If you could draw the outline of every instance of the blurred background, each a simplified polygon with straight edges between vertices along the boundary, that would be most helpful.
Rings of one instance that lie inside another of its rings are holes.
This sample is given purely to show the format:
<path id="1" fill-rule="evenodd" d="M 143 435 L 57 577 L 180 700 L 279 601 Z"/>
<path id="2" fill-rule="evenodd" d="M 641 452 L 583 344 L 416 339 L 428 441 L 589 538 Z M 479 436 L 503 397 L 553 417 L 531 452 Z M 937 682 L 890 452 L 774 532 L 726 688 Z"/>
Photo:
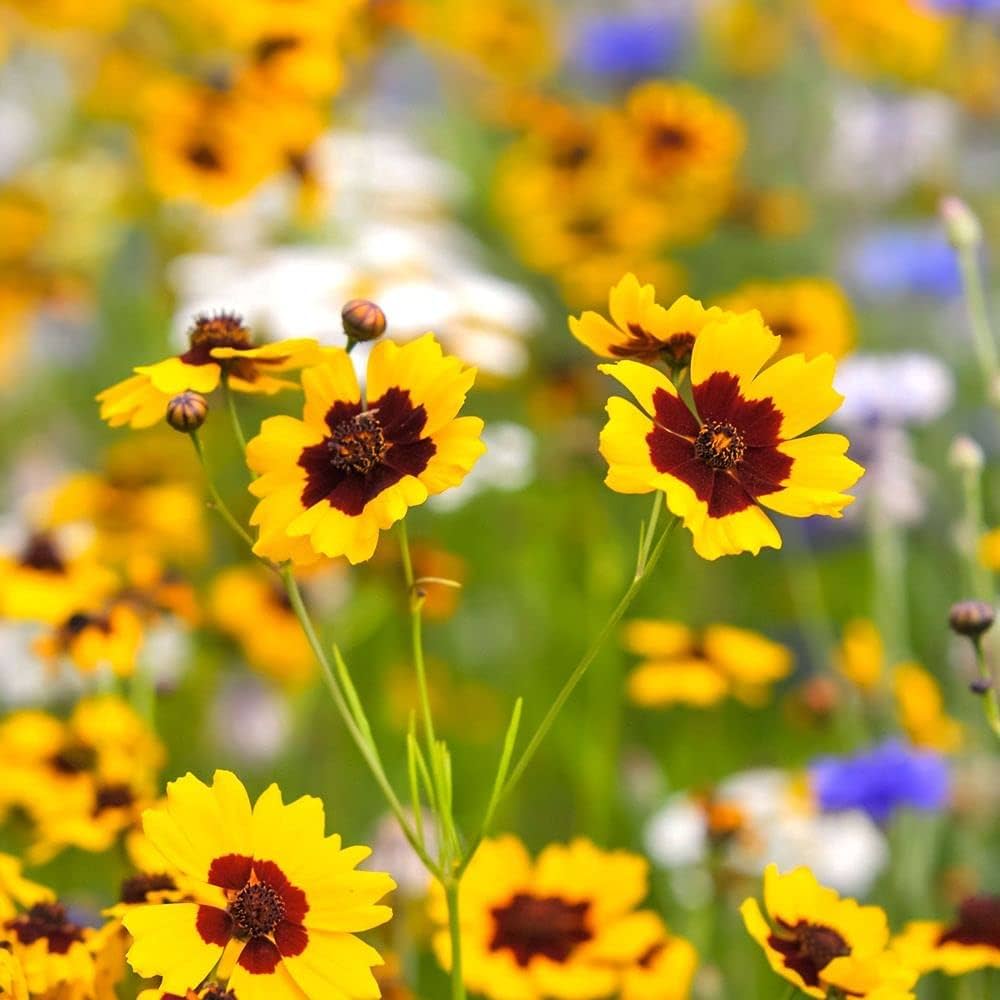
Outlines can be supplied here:
<path id="1" fill-rule="evenodd" d="M 396 919 L 384 932 L 416 996 L 443 997 L 445 980 L 426 947 L 425 884 L 329 702 L 288 605 L 205 503 L 202 473 L 187 440 L 163 425 L 139 432 L 103 425 L 94 396 L 140 366 L 183 351 L 193 317 L 221 308 L 240 312 L 259 341 L 302 336 L 342 345 L 341 306 L 356 295 L 377 301 L 399 341 L 430 330 L 480 374 L 466 410 L 486 418 L 488 453 L 463 485 L 409 515 L 417 574 L 461 583 L 428 586 L 426 635 L 437 727 L 453 748 L 458 820 L 471 830 L 482 813 L 512 702 L 523 695 L 527 722 L 536 723 L 630 579 L 644 500 L 610 493 L 596 445 L 609 385 L 567 327 L 567 316 L 607 308 L 608 290 L 627 270 L 654 284 L 662 305 L 683 294 L 732 308 L 757 308 L 794 350 L 835 353 L 846 403 L 834 422 L 867 472 L 843 521 L 783 522 L 784 549 L 705 564 L 680 530 L 629 617 L 747 628 L 784 648 L 764 682 L 754 676 L 752 651 L 713 661 L 708 631 L 691 648 L 722 677 L 717 694 L 637 705 L 628 630 L 610 640 L 497 821 L 535 848 L 579 834 L 651 857 L 653 905 L 701 954 L 695 997 L 764 1000 L 779 989 L 736 913 L 767 861 L 810 864 L 822 881 L 887 907 L 892 921 L 945 916 L 970 893 L 999 891 L 1000 758 L 983 716 L 970 643 L 947 630 L 949 605 L 969 596 L 992 601 L 1000 508 L 996 374 L 972 337 L 959 261 L 937 209 L 942 196 L 961 195 L 980 221 L 983 244 L 963 251 L 980 266 L 994 317 L 1000 215 L 1000 6 L 993 0 L 668 0 L 647 3 L 432 0 L 185 0 L 3 0 L 0 8 L 0 700 L 7 723 L 33 708 L 71 722 L 86 697 L 123 690 L 163 744 L 145 776 L 150 797 L 183 772 L 233 768 L 254 793 L 276 779 L 287 795 L 320 794 L 345 841 L 370 843 L 400 882 Z M 394 776 L 405 781 L 405 734 L 416 700 L 398 548 L 388 532 L 368 565 L 327 564 L 302 578 L 311 610 L 344 652 Z M 109 904 L 128 865 L 119 825 L 96 838 L 24 810 L 11 776 L 0 843 L 88 913 Z M 933 758 L 948 776 L 945 795 L 907 794 L 904 765 L 884 764 L 891 810 L 825 801 L 815 778 L 820 757 L 861 753 L 889 738 Z M 80 652 L 65 631 L 82 593 L 143 595 L 105 649 Z M 250 515 L 245 469 L 220 401 L 202 434 L 217 485 L 239 517 Z M 291 393 L 239 399 L 244 426 L 300 405 Z M 919 987 L 922 1000 L 967 996 L 963 982 L 932 974 Z M 18 775 L 20 746 L 10 729 L 0 745 L 0 774 Z"/>

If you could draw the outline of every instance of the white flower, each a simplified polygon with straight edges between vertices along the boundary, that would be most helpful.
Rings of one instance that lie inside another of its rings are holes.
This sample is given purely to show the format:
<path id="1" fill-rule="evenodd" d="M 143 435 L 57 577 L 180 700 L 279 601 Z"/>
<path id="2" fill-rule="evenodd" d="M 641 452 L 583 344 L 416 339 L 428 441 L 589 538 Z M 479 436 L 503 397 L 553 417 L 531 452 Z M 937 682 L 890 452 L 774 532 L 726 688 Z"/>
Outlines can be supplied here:
<path id="1" fill-rule="evenodd" d="M 247 763 L 267 763 L 275 759 L 287 745 L 292 723 L 288 701 L 258 678 L 242 672 L 225 681 L 215 696 L 212 706 L 210 729 L 222 751 Z"/>
<path id="2" fill-rule="evenodd" d="M 412 899 L 423 898 L 430 886 L 430 875 L 406 838 L 397 820 L 391 813 L 387 813 L 378 822 L 372 842 L 372 853 L 364 865 L 371 870 L 388 872 L 397 883 L 397 891 L 404 897 Z M 437 851 L 437 836 L 434 815 L 425 809 L 421 816 L 426 851 L 433 857 Z M 412 821 L 412 811 L 406 810 Z"/>
<path id="3" fill-rule="evenodd" d="M 838 365 L 835 386 L 845 397 L 844 403 L 830 421 L 837 426 L 852 428 L 876 423 L 924 425 L 937 419 L 951 407 L 955 391 L 954 377 L 950 369 L 941 361 L 933 356 L 917 352 L 906 352 L 897 354 L 856 354 L 846 358 Z"/>

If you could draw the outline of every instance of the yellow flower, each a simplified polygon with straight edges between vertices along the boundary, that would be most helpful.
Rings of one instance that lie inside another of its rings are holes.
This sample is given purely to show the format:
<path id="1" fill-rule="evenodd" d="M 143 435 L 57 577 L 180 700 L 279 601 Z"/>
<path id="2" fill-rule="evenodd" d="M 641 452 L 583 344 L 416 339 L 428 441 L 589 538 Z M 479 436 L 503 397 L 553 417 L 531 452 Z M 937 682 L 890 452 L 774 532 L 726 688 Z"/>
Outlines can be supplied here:
<path id="1" fill-rule="evenodd" d="M 15 856 L 0 853 L 0 920 L 5 921 L 16 915 L 17 910 L 14 903 L 26 908 L 42 902 L 51 902 L 55 895 L 47 888 L 23 877 L 21 863 Z"/>
<path id="2" fill-rule="evenodd" d="M 716 704 L 730 693 L 752 704 L 758 704 L 766 697 L 769 686 L 789 673 L 792 666 L 792 657 L 789 649 L 754 632 L 725 625 L 708 625 L 699 635 L 682 623 L 650 620 L 634 620 L 626 628 L 624 642 L 626 648 L 645 659 L 628 677 L 628 693 L 634 702 L 645 707 L 659 707 L 679 703 L 705 707 Z"/>
<path id="3" fill-rule="evenodd" d="M 236 995 L 277 1000 L 340 996 L 357 1000 L 379 996 L 370 967 L 381 964 L 380 955 L 355 935 L 387 922 L 392 912 L 377 901 L 394 888 L 393 880 L 381 873 L 355 870 L 370 851 L 363 847 L 342 848 L 339 835 L 325 836 L 323 802 L 308 795 L 284 805 L 278 785 L 271 785 L 252 807 L 241 781 L 230 772 L 217 771 L 209 787 L 190 774 L 168 784 L 166 804 L 144 814 L 145 833 L 167 862 L 191 880 L 195 901 L 152 904 L 131 909 L 122 920 L 134 941 L 127 958 L 141 977 L 162 976 L 161 990 L 182 995 L 198 987 L 215 967 Z"/>
<path id="4" fill-rule="evenodd" d="M 12 1000 L 29 1000 L 28 988 L 23 969 L 19 960 L 12 952 L 0 947 L 0 996 L 8 997 Z"/>
<path id="5" fill-rule="evenodd" d="M 259 347 L 253 347 L 250 332 L 240 317 L 231 312 L 198 316 L 190 331 L 190 348 L 185 353 L 151 365 L 135 367 L 135 375 L 101 392 L 97 398 L 101 405 L 101 417 L 113 427 L 128 425 L 134 429 L 150 427 L 165 418 L 167 405 L 171 398 L 187 390 L 208 394 L 216 388 L 225 375 L 232 390 L 248 393 L 272 394 L 297 384 L 274 374 L 314 364 L 323 356 L 315 340 L 301 339 L 269 343 Z"/>
<path id="6" fill-rule="evenodd" d="M 866 693 L 871 693 L 878 688 L 885 668 L 885 653 L 881 636 L 873 621 L 866 619 L 857 619 L 850 622 L 845 626 L 840 646 L 835 661 L 837 668 L 842 675 Z"/>
<path id="7" fill-rule="evenodd" d="M 893 688 L 900 723 L 913 745 L 946 753 L 958 750 L 963 740 L 962 725 L 946 713 L 941 691 L 935 679 L 927 670 L 917 663 L 907 662 L 896 665 L 892 671 Z"/>
<path id="8" fill-rule="evenodd" d="M 402 345 L 380 340 L 369 356 L 366 385 L 367 403 L 363 404 L 353 366 L 344 350 L 329 350 L 326 363 L 302 372 L 305 401 L 303 420 L 281 415 L 264 421 L 260 434 L 249 443 L 247 459 L 257 478 L 249 488 L 260 500 L 250 521 L 261 529 L 254 553 L 276 561 L 313 562 L 321 556 L 345 556 L 352 563 L 364 562 L 374 554 L 379 534 L 406 515 L 407 509 L 461 482 L 485 449 L 480 439 L 483 423 L 478 417 L 457 417 L 475 377 L 475 370 L 444 354 L 432 334 Z"/>
<path id="9" fill-rule="evenodd" d="M 523 844 L 512 835 L 483 841 L 469 865 L 460 887 L 459 911 L 461 920 L 463 977 L 468 988 L 496 1000 L 544 1000 L 594 1000 L 618 992 L 625 970 L 636 965 L 661 935 L 662 924 L 654 912 L 635 910 L 647 892 L 648 863 L 640 857 L 623 851 L 604 852 L 582 838 L 565 845 L 549 845 L 533 863 Z M 435 882 L 429 906 L 432 919 L 440 926 L 432 944 L 443 966 L 450 969 L 451 953 L 444 894 Z"/>
<path id="10" fill-rule="evenodd" d="M 1000 571 L 1000 528 L 996 528 L 984 534 L 979 540 L 978 551 L 979 560 L 984 566 L 993 571 Z"/>
<path id="11" fill-rule="evenodd" d="M 764 897 L 767 920 L 755 898 L 746 899 L 740 909 L 748 932 L 758 942 L 773 970 L 805 993 L 823 1000 L 831 987 L 852 996 L 883 1000 L 913 1000 L 910 990 L 918 975 L 886 950 L 890 936 L 885 913 L 879 907 L 859 905 L 854 899 L 842 899 L 834 890 L 821 886 L 807 868 L 798 868 L 782 876 L 772 863 L 764 873 Z"/>
<path id="12" fill-rule="evenodd" d="M 54 660 L 66 656 L 83 674 L 91 674 L 106 666 L 118 677 L 132 676 L 143 639 L 143 627 L 139 616 L 129 603 L 120 602 L 114 604 L 106 611 L 90 613 L 76 612 L 49 633 L 40 637 L 34 645 L 35 651 L 43 658 Z"/>
<path id="13" fill-rule="evenodd" d="M 3 934 L 11 949 L 14 958 L 21 966 L 30 996 L 51 996 L 47 991 L 64 991 L 71 996 L 87 996 L 93 983 L 95 971 L 90 945 L 94 935 L 94 931 L 77 924 L 70 918 L 65 907 L 56 901 L 36 903 L 3 924 Z"/>
<path id="14" fill-rule="evenodd" d="M 900 934 L 893 939 L 892 947 L 902 960 L 922 973 L 938 970 L 954 976 L 981 969 L 1000 968 L 1000 896 L 982 896 L 967 898 L 959 907 L 957 918 L 951 923 L 940 921 L 918 921 L 908 923 Z"/>
<path id="15" fill-rule="evenodd" d="M 210 601 L 212 617 L 220 628 L 240 643 L 251 666 L 275 680 L 292 686 L 306 683 L 315 673 L 315 658 L 284 592 L 276 579 L 253 567 L 234 567 L 219 574 L 213 585 Z"/>
<path id="16" fill-rule="evenodd" d="M 667 300 L 675 299 L 687 284 L 687 273 L 681 265 L 671 260 L 615 251 L 590 256 L 563 265 L 554 275 L 564 300 L 571 308 L 602 307 L 607 300 L 609 284 L 616 282 L 626 267 L 636 274 L 640 282 L 653 284 Z"/>
<path id="17" fill-rule="evenodd" d="M 755 282 L 745 284 L 720 300 L 718 304 L 729 311 L 740 312 L 757 309 L 771 332 L 781 337 L 781 344 L 776 356 L 780 358 L 792 354 L 803 353 L 808 360 L 825 352 L 839 358 L 852 349 L 855 339 L 855 321 L 851 305 L 841 288 L 833 282 L 825 279 L 804 278 L 777 282 Z"/>
<path id="18" fill-rule="evenodd" d="M 632 965 L 626 967 L 623 973 L 620 1000 L 688 1000 L 691 994 L 691 986 L 698 963 L 697 952 L 691 943 L 684 938 L 672 935 L 661 921 L 657 921 L 656 936 L 642 956 Z"/>
<path id="19" fill-rule="evenodd" d="M 591 310 L 578 317 L 570 317 L 569 326 L 573 336 L 599 356 L 610 358 L 630 358 L 651 363 L 661 359 L 676 368 L 688 364 L 697 335 L 708 322 L 723 315 L 716 306 L 706 310 L 701 303 L 683 295 L 667 309 L 655 302 L 655 289 L 651 284 L 641 285 L 634 274 L 628 273 L 610 290 L 609 307 L 612 323 Z"/>
<path id="20" fill-rule="evenodd" d="M 95 562 L 88 553 L 70 558 L 62 551 L 55 538 L 42 532 L 32 536 L 17 557 L 0 557 L 0 617 L 43 622 L 47 624 L 59 624 L 78 611 L 97 608 L 115 585 L 115 576 L 111 571 Z"/>
<path id="21" fill-rule="evenodd" d="M 708 9 L 707 37 L 710 43 L 717 51 L 726 69 L 740 76 L 756 77 L 765 75 L 775 70 L 784 61 L 793 38 L 793 21 L 783 9 L 771 7 L 759 0 L 726 0 L 722 4 Z"/>
<path id="22" fill-rule="evenodd" d="M 796 518 L 820 514 L 837 518 L 853 498 L 842 491 L 854 484 L 864 470 L 844 455 L 849 442 L 841 435 L 827 433 L 798 437 L 837 410 L 843 398 L 833 389 L 834 359 L 827 354 L 807 361 L 800 355 L 789 356 L 760 371 L 779 346 L 779 338 L 768 331 L 757 312 L 725 315 L 708 323 L 699 334 L 693 350 L 690 371 L 695 413 L 690 410 L 669 379 L 654 368 L 629 360 L 599 366 L 629 389 L 640 405 L 612 397 L 606 408 L 610 419 L 601 433 L 600 450 L 610 466 L 605 482 L 613 490 L 627 494 L 664 490 L 668 507 L 692 533 L 695 551 L 705 559 L 781 545 L 781 537 L 762 507 Z"/>

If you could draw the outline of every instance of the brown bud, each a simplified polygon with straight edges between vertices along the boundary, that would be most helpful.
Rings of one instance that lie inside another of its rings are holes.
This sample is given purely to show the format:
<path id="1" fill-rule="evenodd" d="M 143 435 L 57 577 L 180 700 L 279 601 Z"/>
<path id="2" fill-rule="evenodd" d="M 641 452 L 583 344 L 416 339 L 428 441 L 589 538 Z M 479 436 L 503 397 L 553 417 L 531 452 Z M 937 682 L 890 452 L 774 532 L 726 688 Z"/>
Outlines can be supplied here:
<path id="1" fill-rule="evenodd" d="M 990 604 L 982 601 L 972 600 L 967 600 L 954 604 L 951 608 L 949 614 L 949 625 L 954 632 L 972 639 L 976 640 L 993 625 L 995 618 L 995 608 Z"/>
<path id="2" fill-rule="evenodd" d="M 342 307 L 342 318 L 344 331 L 349 340 L 360 341 L 369 341 L 377 339 L 386 331 L 386 318 L 382 309 L 375 303 L 365 299 L 356 298 L 349 301 Z"/>
<path id="3" fill-rule="evenodd" d="M 167 404 L 166 413 L 167 423 L 174 429 L 180 432 L 190 433 L 199 429 L 205 422 L 208 412 L 208 406 L 205 397 L 189 389 L 172 398 Z"/>

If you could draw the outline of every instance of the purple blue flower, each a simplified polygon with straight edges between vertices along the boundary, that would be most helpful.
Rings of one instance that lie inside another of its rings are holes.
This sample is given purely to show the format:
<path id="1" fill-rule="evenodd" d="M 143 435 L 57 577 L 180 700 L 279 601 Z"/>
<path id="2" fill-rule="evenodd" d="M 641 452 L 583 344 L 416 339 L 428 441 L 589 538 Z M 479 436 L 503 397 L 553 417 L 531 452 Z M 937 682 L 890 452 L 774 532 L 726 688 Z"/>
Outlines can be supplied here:
<path id="1" fill-rule="evenodd" d="M 924 0 L 924 5 L 939 12 L 966 15 L 971 17 L 1000 18 L 1000 0 Z"/>
<path id="2" fill-rule="evenodd" d="M 849 247 L 845 262 L 846 280 L 853 289 L 865 296 L 875 299 L 888 297 L 923 296 L 945 299 L 958 296 L 963 288 L 955 252 L 939 227 L 919 225 L 879 227 L 867 233 Z"/>
<path id="3" fill-rule="evenodd" d="M 826 756 L 818 759 L 809 767 L 813 788 L 821 809 L 827 813 L 855 809 L 865 811 L 875 822 L 885 823 L 898 808 L 910 808 L 932 811 L 943 809 L 948 803 L 950 791 L 950 777 L 947 763 L 940 755 L 932 751 L 910 747 L 898 740 L 893 739 L 851 757 Z"/>
<path id="4" fill-rule="evenodd" d="M 682 19 L 652 10 L 621 13 L 597 14 L 581 18 L 577 24 L 568 58 L 571 66 L 581 74 L 630 80 L 667 71 L 681 52 L 686 34 Z"/>

